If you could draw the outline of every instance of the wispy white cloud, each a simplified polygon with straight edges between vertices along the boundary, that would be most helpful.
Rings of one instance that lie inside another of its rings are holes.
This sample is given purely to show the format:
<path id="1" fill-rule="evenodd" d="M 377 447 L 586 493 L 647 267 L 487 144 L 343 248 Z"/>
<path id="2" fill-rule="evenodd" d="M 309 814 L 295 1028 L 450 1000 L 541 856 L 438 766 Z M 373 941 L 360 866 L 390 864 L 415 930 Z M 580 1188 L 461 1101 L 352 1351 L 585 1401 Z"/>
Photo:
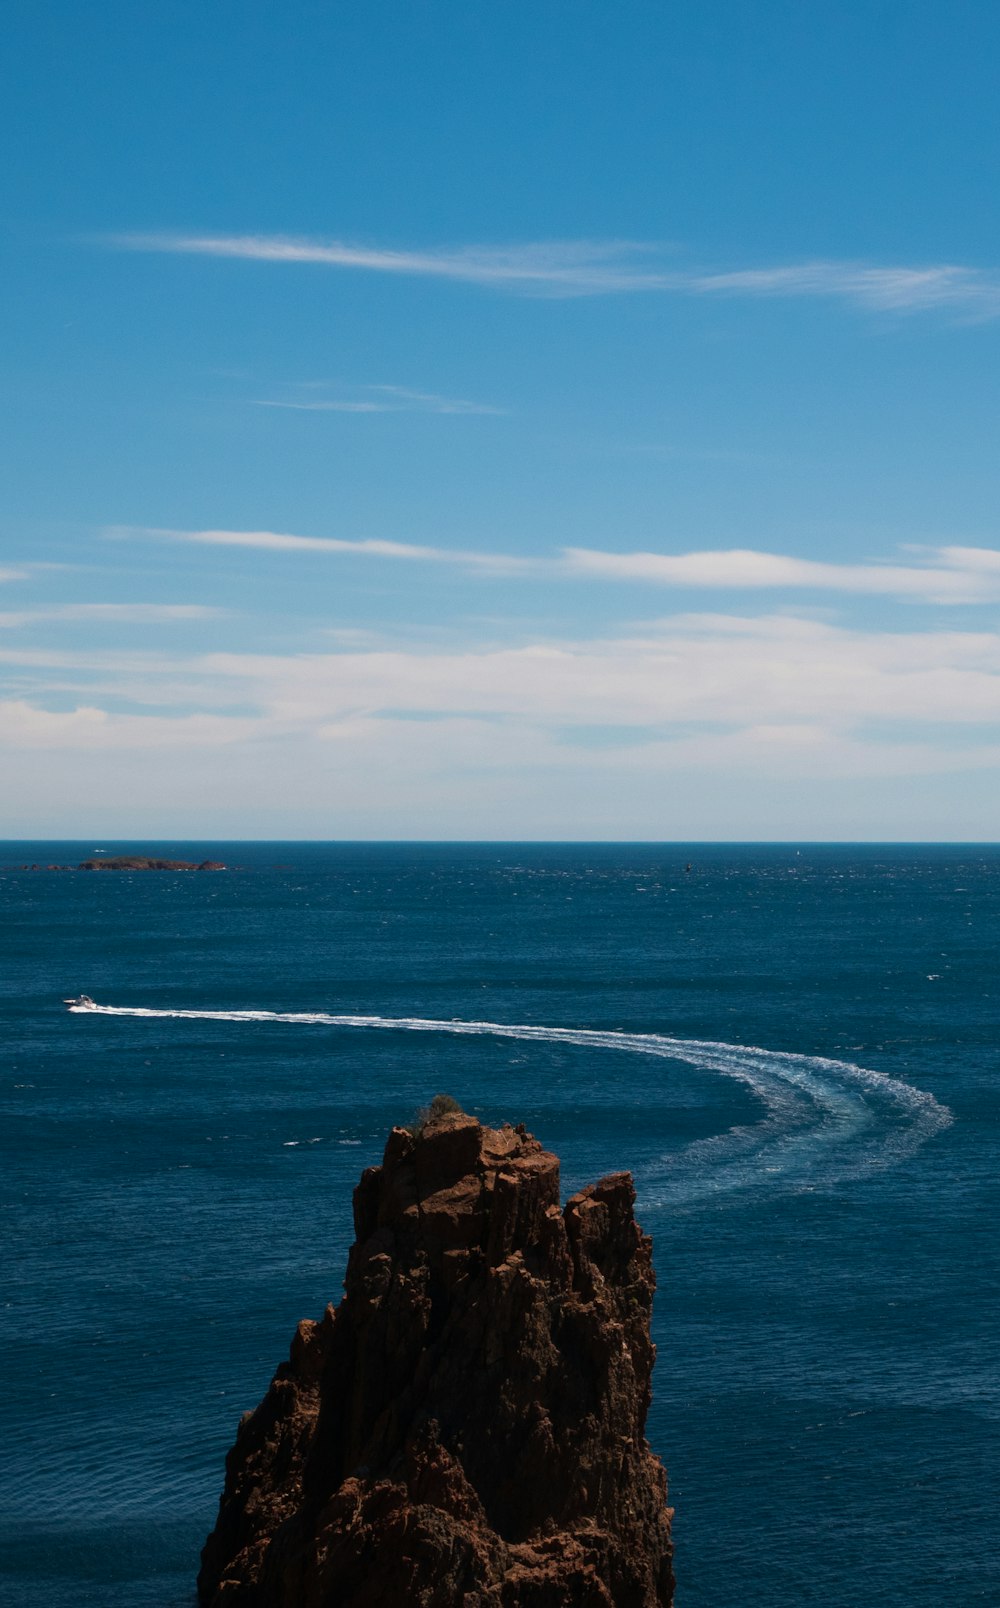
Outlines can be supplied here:
<path id="1" fill-rule="evenodd" d="M 924 564 L 877 561 L 866 563 L 825 562 L 751 549 L 695 550 L 675 554 L 650 551 L 623 552 L 567 547 L 549 557 L 532 557 L 444 548 L 379 539 L 330 538 L 265 531 L 209 530 L 188 531 L 123 527 L 108 532 L 118 536 L 142 536 L 200 545 L 363 557 L 454 565 L 494 574 L 523 575 L 554 581 L 561 577 L 703 589 L 816 591 L 886 597 L 937 605 L 970 605 L 1000 601 L 1000 550 L 952 545 L 927 549 Z"/>
<path id="2" fill-rule="evenodd" d="M 308 412 L 334 412 L 358 414 L 375 414 L 394 410 L 374 401 L 358 400 L 296 401 L 272 399 L 254 399 L 252 406 Z"/>
<path id="3" fill-rule="evenodd" d="M 28 579 L 28 572 L 25 570 L 21 570 L 8 567 L 0 567 L 0 583 L 22 581 Z"/>
<path id="4" fill-rule="evenodd" d="M 114 603 L 77 603 L 47 606 L 49 607 L 0 613 L 0 627 L 15 628 L 41 622 L 69 622 L 120 624 L 167 624 L 218 618 L 223 611 L 210 606 L 187 604 Z"/>
<path id="5" fill-rule="evenodd" d="M 575 548 L 564 549 L 569 569 L 598 578 L 701 588 L 818 590 L 893 597 L 934 604 L 972 604 L 1000 600 L 1000 551 L 947 547 L 934 551 L 934 561 L 922 566 L 887 563 L 831 563 L 747 549 L 693 551 L 681 554 L 646 552 L 619 553 Z"/>
<path id="6" fill-rule="evenodd" d="M 161 232 L 124 234 L 110 237 L 107 243 L 131 250 L 199 255 L 287 264 L 310 264 L 399 275 L 417 275 L 503 288 L 574 294 L 664 288 L 662 275 L 637 268 L 634 258 L 649 249 L 629 242 L 544 242 L 505 247 L 466 247 L 438 250 L 393 250 L 350 243 L 263 235 L 197 235 Z"/>
<path id="7" fill-rule="evenodd" d="M 1000 315 L 1000 279 L 996 274 L 957 265 L 907 266 L 882 266 L 853 262 L 817 261 L 811 263 L 691 275 L 686 287 L 695 293 L 736 296 L 822 298 L 841 300 L 879 311 L 912 312 L 945 307 L 987 319 Z"/>
<path id="8" fill-rule="evenodd" d="M 573 295 L 654 292 L 713 297 L 806 298 L 835 300 L 878 311 L 903 313 L 942 309 L 977 318 L 1000 317 L 1000 274 L 958 264 L 888 265 L 833 260 L 713 270 L 662 266 L 663 246 L 626 241 L 537 242 L 505 247 L 474 246 L 423 250 L 395 250 L 347 242 L 264 235 L 193 234 L 157 232 L 121 234 L 106 243 L 130 250 L 230 258 L 282 264 L 307 264 L 396 275 L 432 277 L 532 294 Z"/>
<path id="9" fill-rule="evenodd" d="M 484 414 L 498 416 L 504 414 L 507 410 L 488 405 L 461 399 L 455 399 L 396 385 L 378 384 L 367 388 L 393 399 L 402 407 L 424 408 L 430 411 L 448 414 Z"/>
<path id="10" fill-rule="evenodd" d="M 310 412 L 335 412 L 365 414 L 415 412 L 448 415 L 501 415 L 505 410 L 489 405 L 413 390 L 400 386 L 379 384 L 362 387 L 366 396 L 352 398 L 312 399 L 256 399 L 254 406 Z"/>
<path id="11" fill-rule="evenodd" d="M 509 556 L 376 539 L 347 539 L 309 536 L 269 531 L 203 530 L 190 531 L 153 527 L 110 527 L 106 533 L 113 538 L 146 537 L 198 545 L 256 549 L 273 551 L 366 556 L 415 562 L 448 563 L 496 572 L 512 572 L 530 567 L 532 560 Z"/>

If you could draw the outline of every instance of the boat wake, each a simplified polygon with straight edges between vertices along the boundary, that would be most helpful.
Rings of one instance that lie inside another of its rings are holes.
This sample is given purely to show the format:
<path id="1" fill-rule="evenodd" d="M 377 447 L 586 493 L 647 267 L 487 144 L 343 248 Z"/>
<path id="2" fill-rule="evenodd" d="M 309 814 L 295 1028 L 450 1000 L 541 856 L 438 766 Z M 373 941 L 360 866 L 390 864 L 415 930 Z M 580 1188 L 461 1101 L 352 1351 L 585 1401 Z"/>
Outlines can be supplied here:
<path id="1" fill-rule="evenodd" d="M 411 1017 L 256 1010 L 188 1010 L 98 1005 L 83 996 L 69 1006 L 70 1012 L 135 1018 L 201 1020 L 239 1023 L 270 1023 L 476 1036 L 604 1049 L 673 1061 L 740 1081 L 761 1101 L 765 1113 L 759 1122 L 737 1127 L 645 1164 L 637 1170 L 636 1181 L 644 1206 L 691 1204 L 763 1184 L 784 1191 L 814 1190 L 902 1163 L 953 1120 L 952 1112 L 928 1093 L 887 1075 L 843 1061 L 734 1044 L 626 1032 Z"/>

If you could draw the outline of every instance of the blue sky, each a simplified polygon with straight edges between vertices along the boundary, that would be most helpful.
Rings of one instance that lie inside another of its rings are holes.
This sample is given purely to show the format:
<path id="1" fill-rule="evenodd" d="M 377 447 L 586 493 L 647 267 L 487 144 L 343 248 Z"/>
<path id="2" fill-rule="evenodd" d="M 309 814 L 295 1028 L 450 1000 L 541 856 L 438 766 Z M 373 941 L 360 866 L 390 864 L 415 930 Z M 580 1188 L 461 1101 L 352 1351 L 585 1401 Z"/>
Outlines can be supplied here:
<path id="1" fill-rule="evenodd" d="M 40 2 L 7 18 L 2 196 L 4 501 L 0 505 L 0 834 L 127 837 L 995 838 L 1000 707 L 997 362 L 1000 327 L 1000 12 L 990 3 L 509 3 L 414 1 L 74 5 Z"/>

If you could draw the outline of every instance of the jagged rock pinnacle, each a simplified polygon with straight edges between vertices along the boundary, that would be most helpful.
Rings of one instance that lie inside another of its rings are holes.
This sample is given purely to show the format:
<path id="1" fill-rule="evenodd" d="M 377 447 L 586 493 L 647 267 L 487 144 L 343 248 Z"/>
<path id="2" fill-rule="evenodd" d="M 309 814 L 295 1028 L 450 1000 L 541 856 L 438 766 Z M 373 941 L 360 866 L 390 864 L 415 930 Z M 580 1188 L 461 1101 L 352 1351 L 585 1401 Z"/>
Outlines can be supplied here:
<path id="1" fill-rule="evenodd" d="M 667 1608 L 673 1586 L 665 1472 L 643 1437 L 655 1353 L 649 1336 L 653 1277 L 649 1241 L 634 1221 L 631 1177 L 617 1173 L 578 1193 L 560 1210 L 558 1160 L 521 1127 L 484 1128 L 472 1115 L 434 1114 L 416 1131 L 392 1129 L 381 1166 L 366 1170 L 354 1194 L 355 1235 L 341 1304 L 317 1322 L 303 1322 L 262 1403 L 243 1420 L 228 1459 L 218 1522 L 205 1547 L 198 1587 L 203 1608 L 596 1608 Z"/>

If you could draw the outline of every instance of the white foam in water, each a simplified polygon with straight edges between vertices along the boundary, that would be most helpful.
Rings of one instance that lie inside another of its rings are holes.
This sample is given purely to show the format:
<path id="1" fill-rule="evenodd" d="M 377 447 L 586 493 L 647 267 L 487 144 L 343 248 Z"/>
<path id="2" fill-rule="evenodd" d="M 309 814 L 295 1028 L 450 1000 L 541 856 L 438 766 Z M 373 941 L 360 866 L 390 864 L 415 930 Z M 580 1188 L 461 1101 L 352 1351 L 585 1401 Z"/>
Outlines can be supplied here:
<path id="1" fill-rule="evenodd" d="M 741 1081 L 764 1103 L 766 1115 L 760 1123 L 734 1128 L 645 1167 L 637 1179 L 645 1205 L 680 1204 L 759 1184 L 796 1190 L 816 1188 L 900 1163 L 953 1120 L 952 1113 L 928 1093 L 886 1075 L 843 1061 L 718 1042 L 680 1039 L 664 1035 L 458 1020 L 259 1010 L 195 1010 L 108 1006 L 88 1003 L 69 1007 L 76 1013 L 145 1018 L 277 1023 L 482 1036 L 600 1048 L 676 1061 Z"/>

